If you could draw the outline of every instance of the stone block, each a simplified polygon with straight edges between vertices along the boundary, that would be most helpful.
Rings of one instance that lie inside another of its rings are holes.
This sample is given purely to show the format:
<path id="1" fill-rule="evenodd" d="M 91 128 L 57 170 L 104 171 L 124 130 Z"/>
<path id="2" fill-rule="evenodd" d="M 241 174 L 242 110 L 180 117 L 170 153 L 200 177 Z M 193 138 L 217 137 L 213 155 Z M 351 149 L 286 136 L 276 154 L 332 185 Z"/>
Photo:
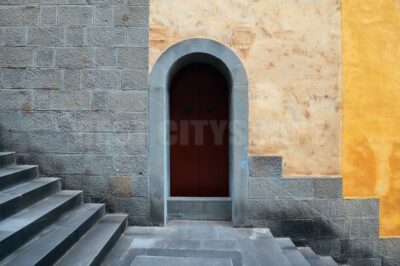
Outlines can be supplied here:
<path id="1" fill-rule="evenodd" d="M 64 28 L 62 27 L 33 27 L 28 30 L 28 45 L 33 46 L 64 46 Z"/>
<path id="2" fill-rule="evenodd" d="M 304 178 L 286 178 L 279 180 L 279 198 L 298 199 L 313 198 L 313 181 L 312 179 Z"/>
<path id="3" fill-rule="evenodd" d="M 34 99 L 33 104 L 33 110 L 51 110 L 51 106 L 52 96 L 53 93 L 52 90 L 44 89 L 35 89 L 33 92 Z"/>
<path id="4" fill-rule="evenodd" d="M 20 129 L 24 131 L 57 131 L 57 113 L 55 112 L 24 112 L 21 114 L 20 121 Z"/>
<path id="5" fill-rule="evenodd" d="M 57 24 L 57 20 L 56 13 L 57 15 L 57 10 L 56 6 L 40 6 L 40 25 L 55 25 Z"/>
<path id="6" fill-rule="evenodd" d="M 0 6 L 0 26 L 20 26 L 37 25 L 39 16 L 39 10 L 37 6 L 14 6 Z"/>
<path id="7" fill-rule="evenodd" d="M 106 5 L 100 5 L 95 7 L 94 16 L 94 25 L 105 26 L 112 26 L 113 20 L 113 10 L 112 6 Z"/>
<path id="8" fill-rule="evenodd" d="M 375 218 L 379 217 L 379 199 L 348 199 L 350 200 L 345 200 L 346 208 L 347 215 L 351 217 L 357 217 L 355 218 L 366 217 Z"/>
<path id="9" fill-rule="evenodd" d="M 127 29 L 127 46 L 132 47 L 149 47 L 149 28 L 145 27 L 132 27 Z"/>
<path id="10" fill-rule="evenodd" d="M 70 132 L 75 130 L 75 114 L 72 112 L 57 112 L 57 126 L 58 130 L 65 132 Z"/>
<path id="11" fill-rule="evenodd" d="M 283 236 L 282 234 L 281 225 L 281 221 L 279 220 L 270 220 L 264 219 L 258 220 L 250 219 L 249 222 L 252 227 L 259 228 L 267 228 L 270 230 L 274 237 L 279 237 Z"/>
<path id="12" fill-rule="evenodd" d="M 249 205 L 249 218 L 255 220 L 266 219 L 267 216 L 265 204 L 266 199 L 250 199 L 248 203 Z"/>
<path id="13" fill-rule="evenodd" d="M 92 110 L 99 111 L 103 110 L 101 111 L 107 110 L 107 101 L 108 97 L 107 95 L 107 91 L 104 91 L 96 90 L 91 92 L 92 96 L 91 102 L 91 106 Z"/>
<path id="14" fill-rule="evenodd" d="M 61 25 L 69 26 L 88 25 L 92 25 L 93 19 L 93 7 L 91 6 L 59 6 L 58 9 L 58 24 Z"/>
<path id="15" fill-rule="evenodd" d="M 113 127 L 115 132 L 119 132 L 121 133 L 125 132 L 136 133 L 147 133 L 148 123 L 148 118 L 146 113 L 127 113 L 121 112 L 119 113 L 114 113 L 112 114 L 113 120 Z"/>
<path id="16" fill-rule="evenodd" d="M 294 239 L 292 240 L 305 239 L 311 239 L 316 238 L 318 237 L 318 233 L 317 229 L 313 220 L 282 220 L 282 234 L 288 237 L 290 237 Z"/>
<path id="17" fill-rule="evenodd" d="M 135 69 L 131 70 L 122 70 L 122 79 L 121 83 L 122 89 L 127 90 L 140 90 L 147 89 L 148 87 L 148 69 Z"/>
<path id="18" fill-rule="evenodd" d="M 149 201 L 147 198 L 141 197 L 135 197 L 134 196 L 132 204 L 133 203 L 132 213 L 129 213 L 133 216 L 148 216 L 150 207 Z"/>
<path id="19" fill-rule="evenodd" d="M 137 6 L 115 6 L 114 15 L 114 25 L 117 26 L 128 26 L 141 27 L 145 27 L 149 25 L 149 7 Z"/>
<path id="20" fill-rule="evenodd" d="M 76 174 L 83 174 L 83 164 L 84 160 L 82 155 L 62 154 L 31 154 L 28 163 L 39 164 L 39 162 L 41 167 L 40 170 L 42 175 L 48 175 L 71 174 L 69 175 Z"/>
<path id="21" fill-rule="evenodd" d="M 114 158 L 115 175 L 120 175 L 141 176 L 146 176 L 148 172 L 147 157 L 143 156 L 117 155 Z"/>
<path id="22" fill-rule="evenodd" d="M 62 74 L 61 70 L 55 69 L 3 69 L 3 87 L 8 88 L 27 88 L 50 89 L 60 89 L 62 85 Z"/>
<path id="23" fill-rule="evenodd" d="M 83 187 L 82 182 L 82 178 L 84 178 L 80 175 L 63 175 L 65 176 L 61 176 L 63 185 L 63 189 L 72 190 L 81 190 Z"/>
<path id="24" fill-rule="evenodd" d="M 1 111 L 0 114 L 0 127 L 1 131 L 9 131 L 18 130 L 19 128 L 19 112 L 13 111 Z"/>
<path id="25" fill-rule="evenodd" d="M 5 89 L 4 89 L 0 89 L 0 110 L 5 110 L 9 109 L 16 110 L 30 111 L 32 108 L 32 98 L 33 100 L 32 92 L 28 90 Z"/>
<path id="26" fill-rule="evenodd" d="M 114 130 L 112 114 L 108 112 L 104 112 L 100 111 L 96 112 L 88 111 L 84 111 L 86 112 L 77 112 L 76 115 L 76 130 L 80 132 L 113 132 Z"/>
<path id="27" fill-rule="evenodd" d="M 12 149 L 14 151 L 18 153 L 28 153 L 29 151 L 29 136 L 27 132 L 11 132 L 10 136 L 10 146 Z"/>
<path id="28" fill-rule="evenodd" d="M 353 217 L 352 219 L 351 217 L 350 236 L 351 238 L 355 238 L 359 239 L 364 238 L 378 238 L 379 236 L 379 221 L 378 217 L 376 218 L 357 218 Z"/>
<path id="29" fill-rule="evenodd" d="M 282 177 L 282 157 L 268 156 L 252 156 L 254 157 L 250 157 L 250 176 L 253 177 L 261 177 L 274 178 L 278 178 Z"/>
<path id="30" fill-rule="evenodd" d="M 352 266 L 381 266 L 382 264 L 382 259 L 380 258 L 352 258 L 348 259 L 347 263 Z"/>
<path id="31" fill-rule="evenodd" d="M 82 87 L 85 89 L 103 89 L 107 90 L 120 89 L 121 87 L 121 74 L 120 70 L 83 70 L 82 73 Z"/>
<path id="32" fill-rule="evenodd" d="M 400 239 L 398 238 L 392 237 L 394 238 L 385 238 L 377 239 L 373 240 L 373 244 L 374 256 L 382 256 L 394 258 L 399 258 L 400 250 Z"/>
<path id="33" fill-rule="evenodd" d="M 26 33 L 26 29 L 23 27 L 14 27 L 10 28 L 5 28 L 4 31 L 4 45 L 7 46 L 24 46 L 26 43 L 26 38 L 25 40 Z"/>
<path id="34" fill-rule="evenodd" d="M 73 92 L 65 91 L 53 91 L 51 101 L 51 110 L 63 110 L 67 111 L 76 110 L 91 110 L 91 106 L 90 91 L 77 91 Z"/>
<path id="35" fill-rule="evenodd" d="M 340 256 L 340 239 L 326 239 L 322 240 L 311 240 L 307 241 L 307 245 L 316 253 L 321 256 L 330 256 L 336 259 L 341 257 Z"/>
<path id="36" fill-rule="evenodd" d="M 67 141 L 66 136 L 60 133 L 46 133 L 37 132 L 33 133 L 29 133 L 29 151 L 33 153 L 66 153 L 67 149 Z"/>
<path id="37" fill-rule="evenodd" d="M 38 67 L 46 68 L 50 68 L 54 67 L 54 49 L 52 48 L 39 48 L 35 50 L 35 59 L 34 57 L 35 62 L 35 66 Z"/>
<path id="38" fill-rule="evenodd" d="M 396 266 L 400 265 L 400 258 L 397 257 L 397 258 L 384 257 L 382 260 L 382 265 L 385 266 Z"/>
<path id="39" fill-rule="evenodd" d="M 126 33 L 125 28 L 121 27 L 89 27 L 87 30 L 87 42 L 88 46 L 101 47 L 105 46 L 106 47 L 124 47 L 126 44 Z"/>
<path id="40" fill-rule="evenodd" d="M 342 179 L 340 178 L 315 178 L 314 181 L 314 197 L 317 198 L 343 198 L 342 187 Z"/>
<path id="41" fill-rule="evenodd" d="M 109 178 L 109 192 L 111 196 L 116 197 L 120 197 L 127 198 L 132 197 L 131 186 L 131 177 L 127 176 L 115 176 Z"/>
<path id="42" fill-rule="evenodd" d="M 250 178 L 250 198 L 265 198 L 274 199 L 278 197 L 279 185 L 278 180 L 267 179 L 263 178 Z"/>
<path id="43" fill-rule="evenodd" d="M 84 174 L 87 175 L 101 175 L 108 176 L 112 174 L 113 172 L 113 157 L 110 155 L 88 154 L 86 154 L 85 157 Z"/>
<path id="44" fill-rule="evenodd" d="M 373 249 L 372 244 L 372 240 L 370 239 L 343 239 L 345 240 L 341 240 L 341 257 L 350 258 L 365 258 L 372 257 L 372 251 Z"/>
<path id="45" fill-rule="evenodd" d="M 329 218 L 329 219 L 321 217 L 321 218 L 316 219 L 314 220 L 317 233 L 318 233 L 318 239 L 334 239 L 332 238 L 348 239 L 349 237 L 349 221 L 345 219 L 339 218 Z"/>
<path id="46" fill-rule="evenodd" d="M 110 110 L 117 111 L 143 112 L 146 112 L 148 108 L 148 91 L 134 91 L 110 90 L 108 96 L 108 106 Z"/>
<path id="47" fill-rule="evenodd" d="M 7 132 L 3 131 L 2 127 L 0 122 L 0 149 L 3 150 L 7 150 L 9 149 L 11 144 L 10 143 L 10 134 Z"/>
<path id="48" fill-rule="evenodd" d="M 133 69 L 147 69 L 148 67 L 148 48 L 118 48 L 117 51 L 117 66 L 118 68 Z"/>
<path id="49" fill-rule="evenodd" d="M 65 69 L 64 72 L 64 90 L 67 91 L 76 91 L 81 89 L 81 74 L 79 69 Z"/>
<path id="50" fill-rule="evenodd" d="M 106 153 L 106 135 L 102 133 L 74 133 L 69 135 L 68 135 L 67 139 L 68 143 L 68 153 Z M 112 165 L 112 161 L 107 163 Z"/>
<path id="51" fill-rule="evenodd" d="M 108 146 L 108 152 L 115 154 L 124 155 L 147 155 L 147 134 L 143 134 L 121 133 L 115 133 L 110 136 Z"/>
<path id="52" fill-rule="evenodd" d="M 148 177 L 133 177 L 131 180 L 131 192 L 133 197 L 144 197 L 148 198 L 149 189 L 148 182 Z"/>
<path id="53" fill-rule="evenodd" d="M 116 65 L 116 53 L 114 49 L 115 48 L 107 48 L 101 47 L 99 48 L 95 48 L 95 57 L 96 67 L 109 67 L 114 68 Z"/>
<path id="54" fill-rule="evenodd" d="M 305 199 L 301 199 L 299 200 L 293 200 L 293 210 L 291 218 L 298 219 L 304 219 L 323 218 L 327 218 L 328 216 L 329 208 L 328 210 L 329 205 L 328 201 L 320 200 Z"/>
<path id="55" fill-rule="evenodd" d="M 66 45 L 72 47 L 81 47 L 85 45 L 85 40 L 84 35 L 85 35 L 83 27 L 79 27 L 75 26 L 76 27 L 69 27 L 67 28 L 66 41 Z"/>
<path id="56" fill-rule="evenodd" d="M 33 67 L 33 52 L 34 52 L 31 48 L 19 47 L 0 47 L 0 67 L 14 67 L 12 68 L 21 67 Z"/>
<path id="57" fill-rule="evenodd" d="M 94 202 L 104 202 L 105 200 L 108 196 L 108 182 L 107 177 L 103 176 L 85 176 L 83 177 L 82 178 L 82 184 L 84 192 L 84 194 L 90 196 Z"/>
<path id="58" fill-rule="evenodd" d="M 58 48 L 56 51 L 56 66 L 62 68 L 89 68 L 94 66 L 94 54 L 93 49 L 89 48 Z"/>
<path id="59" fill-rule="evenodd" d="M 149 5 L 149 0 L 128 0 L 128 3 L 126 4 L 131 5 L 144 6 Z"/>
<path id="60" fill-rule="evenodd" d="M 347 212 L 346 202 L 342 199 L 330 199 L 329 202 L 329 216 L 333 218 L 343 218 L 347 217 L 348 213 Z"/>

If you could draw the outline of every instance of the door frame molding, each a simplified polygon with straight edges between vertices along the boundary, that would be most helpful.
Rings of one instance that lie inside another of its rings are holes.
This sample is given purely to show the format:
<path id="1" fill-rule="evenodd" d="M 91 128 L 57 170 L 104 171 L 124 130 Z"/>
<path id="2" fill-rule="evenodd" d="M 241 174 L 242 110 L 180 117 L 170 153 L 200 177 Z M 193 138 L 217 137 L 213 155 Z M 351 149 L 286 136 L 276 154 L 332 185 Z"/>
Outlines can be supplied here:
<path id="1" fill-rule="evenodd" d="M 235 226 L 248 226 L 248 191 L 249 181 L 248 130 L 248 78 L 243 64 L 233 51 L 221 43 L 207 39 L 194 38 L 182 41 L 171 46 L 158 58 L 150 74 L 149 83 L 149 188 L 150 220 L 152 225 L 162 226 L 167 223 L 167 202 L 169 195 L 169 98 L 169 84 L 175 73 L 185 66 L 192 63 L 206 63 L 218 69 L 227 79 L 230 90 L 230 100 L 229 157 L 230 196 L 232 201 L 232 221 Z"/>

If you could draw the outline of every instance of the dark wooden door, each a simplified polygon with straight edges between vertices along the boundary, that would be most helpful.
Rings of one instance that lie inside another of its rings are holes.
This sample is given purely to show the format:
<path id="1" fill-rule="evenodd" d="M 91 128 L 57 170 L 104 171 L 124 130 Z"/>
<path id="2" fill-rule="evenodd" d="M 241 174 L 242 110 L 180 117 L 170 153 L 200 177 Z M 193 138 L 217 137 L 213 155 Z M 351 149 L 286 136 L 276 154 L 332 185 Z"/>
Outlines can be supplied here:
<path id="1" fill-rule="evenodd" d="M 171 82 L 170 89 L 170 196 L 182 196 L 225 197 L 229 196 L 229 92 L 226 80 L 215 68 L 205 64 L 193 64 L 185 67 L 177 73 Z"/>

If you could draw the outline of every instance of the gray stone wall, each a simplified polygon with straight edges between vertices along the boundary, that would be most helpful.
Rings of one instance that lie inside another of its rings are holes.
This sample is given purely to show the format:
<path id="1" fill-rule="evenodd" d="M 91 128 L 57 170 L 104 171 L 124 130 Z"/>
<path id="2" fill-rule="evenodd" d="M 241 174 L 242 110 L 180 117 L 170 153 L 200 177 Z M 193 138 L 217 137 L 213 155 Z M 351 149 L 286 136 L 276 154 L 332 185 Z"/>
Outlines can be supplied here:
<path id="1" fill-rule="evenodd" d="M 250 157 L 250 175 L 249 180 L 250 194 L 249 209 L 251 225 L 257 227 L 269 227 L 275 236 L 291 237 L 298 245 L 308 245 L 321 255 L 329 255 L 341 262 L 348 262 L 352 265 L 400 265 L 400 239 L 396 238 L 379 239 L 379 199 L 344 199 L 342 191 L 342 178 L 300 177 L 292 178 L 282 177 L 282 157 L 261 156 L 261 157 Z"/>
<path id="2" fill-rule="evenodd" d="M 42 174 L 62 177 L 66 189 L 84 189 L 86 201 L 105 202 L 111 211 L 128 212 L 131 224 L 149 224 L 147 146 L 148 120 L 148 46 L 149 0 L 0 0 L 0 149 L 18 151 L 20 163 L 40 164 Z"/>

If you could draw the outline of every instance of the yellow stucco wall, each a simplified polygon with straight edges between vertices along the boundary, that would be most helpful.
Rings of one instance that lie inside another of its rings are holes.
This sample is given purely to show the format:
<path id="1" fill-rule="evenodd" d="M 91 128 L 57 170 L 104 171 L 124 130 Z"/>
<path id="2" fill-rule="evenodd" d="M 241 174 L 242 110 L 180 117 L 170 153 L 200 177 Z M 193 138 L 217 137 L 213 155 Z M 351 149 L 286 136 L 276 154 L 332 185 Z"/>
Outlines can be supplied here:
<path id="1" fill-rule="evenodd" d="M 171 45 L 185 39 L 197 37 L 213 39 L 220 42 L 233 49 L 245 65 L 249 77 L 250 105 L 250 153 L 254 155 L 283 155 L 285 163 L 284 170 L 286 175 L 297 176 L 307 175 L 328 176 L 341 175 L 341 119 L 342 115 L 341 60 L 341 13 L 339 0 L 278 0 L 151 0 L 150 37 L 150 70 L 158 57 Z"/>
<path id="2" fill-rule="evenodd" d="M 380 230 L 381 236 L 400 236 L 400 87 L 400 0 L 343 0 L 343 53 L 344 97 L 343 141 L 343 164 L 344 192 L 346 197 L 380 197 Z"/>

